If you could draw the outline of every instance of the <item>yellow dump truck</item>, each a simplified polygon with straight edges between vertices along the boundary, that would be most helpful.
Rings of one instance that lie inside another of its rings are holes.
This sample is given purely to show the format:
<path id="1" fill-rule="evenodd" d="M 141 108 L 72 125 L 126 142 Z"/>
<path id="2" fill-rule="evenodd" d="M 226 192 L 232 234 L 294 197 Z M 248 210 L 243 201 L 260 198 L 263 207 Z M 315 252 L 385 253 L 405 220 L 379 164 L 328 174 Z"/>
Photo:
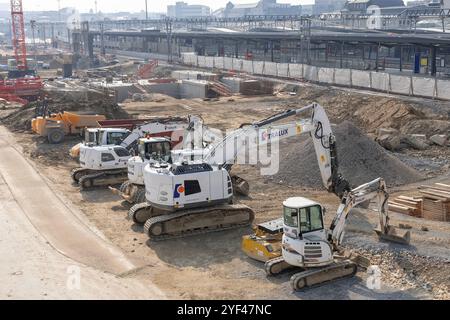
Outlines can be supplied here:
<path id="1" fill-rule="evenodd" d="M 104 115 L 98 115 L 94 114 L 84 115 L 68 112 L 61 112 L 63 113 L 52 114 L 48 117 L 37 117 L 32 120 L 32 131 L 42 136 L 47 137 L 48 141 L 53 144 L 61 143 L 66 135 L 81 134 L 84 128 L 99 127 L 98 122 L 106 119 Z"/>

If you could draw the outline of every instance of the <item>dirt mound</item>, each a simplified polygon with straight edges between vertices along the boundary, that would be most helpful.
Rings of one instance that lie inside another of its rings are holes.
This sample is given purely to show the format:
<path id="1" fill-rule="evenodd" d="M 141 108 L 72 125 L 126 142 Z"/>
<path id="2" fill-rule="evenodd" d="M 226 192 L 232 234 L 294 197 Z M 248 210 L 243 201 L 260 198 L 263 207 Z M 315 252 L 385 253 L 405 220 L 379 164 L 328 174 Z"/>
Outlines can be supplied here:
<path id="1" fill-rule="evenodd" d="M 57 92 L 49 93 L 50 102 L 49 103 L 49 111 L 52 113 L 57 113 L 65 111 L 69 111 L 84 114 L 98 114 L 105 115 L 107 119 L 127 119 L 132 117 L 117 104 L 111 101 L 103 94 L 96 92 L 87 91 L 82 94 L 69 92 Z M 16 112 L 5 117 L 0 120 L 9 127 L 14 130 L 31 130 L 31 121 L 36 115 L 35 110 L 38 105 L 38 102 L 31 102 Z"/>
<path id="2" fill-rule="evenodd" d="M 425 100 L 421 101 L 406 98 L 402 99 L 378 94 L 365 94 L 330 88 L 318 87 L 301 87 L 298 92 L 298 97 L 307 103 L 312 102 L 317 102 L 323 105 L 326 109 L 328 115 L 334 123 L 339 123 L 345 120 L 350 120 L 366 133 L 375 133 L 378 128 L 394 128 L 405 134 L 425 134 L 429 136 L 436 134 L 445 134 L 450 128 L 450 109 L 447 102 L 439 101 L 429 101 Z"/>
<path id="3" fill-rule="evenodd" d="M 403 163 L 398 159 L 390 154 L 362 132 L 350 122 L 345 121 L 338 126 L 334 128 L 338 149 L 338 156 L 340 171 L 353 187 L 363 184 L 379 177 L 383 177 L 390 186 L 400 185 L 415 182 L 424 178 L 420 173 Z M 323 188 L 320 177 L 320 173 L 312 140 L 309 138 L 300 142 L 291 141 L 281 144 L 280 149 L 281 158 L 280 161 L 280 169 L 277 175 L 270 178 L 277 182 L 286 183 L 293 186 L 299 186 L 313 188 Z"/>
<path id="4" fill-rule="evenodd" d="M 10 114 L 0 119 L 1 122 L 13 130 L 31 130 L 31 121 L 35 114 L 35 107 L 30 104 L 20 109 L 16 112 Z"/>

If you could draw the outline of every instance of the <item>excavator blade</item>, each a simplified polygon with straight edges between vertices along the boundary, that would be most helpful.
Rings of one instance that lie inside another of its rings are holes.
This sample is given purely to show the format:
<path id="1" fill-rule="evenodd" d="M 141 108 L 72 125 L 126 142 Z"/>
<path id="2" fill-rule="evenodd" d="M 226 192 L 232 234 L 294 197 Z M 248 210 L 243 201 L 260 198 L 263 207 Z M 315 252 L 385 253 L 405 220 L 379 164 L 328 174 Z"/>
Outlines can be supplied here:
<path id="1" fill-rule="evenodd" d="M 404 230 L 390 226 L 389 225 L 388 230 L 387 232 L 383 230 L 378 226 L 378 227 L 373 230 L 378 234 L 378 235 L 380 239 L 391 242 L 408 245 L 410 244 L 410 231 Z"/>
<path id="2" fill-rule="evenodd" d="M 371 263 L 370 259 L 358 254 L 353 254 L 350 258 L 350 260 L 359 266 L 359 267 L 367 269 L 371 264 Z"/>
<path id="3" fill-rule="evenodd" d="M 119 189 L 109 186 L 109 189 L 113 194 L 117 195 L 121 195 L 121 193 Z"/>
<path id="4" fill-rule="evenodd" d="M 116 188 L 109 186 L 109 190 L 114 194 L 120 196 L 125 200 L 127 201 L 131 201 L 131 195 L 128 195 L 123 192 L 120 190 Z"/>

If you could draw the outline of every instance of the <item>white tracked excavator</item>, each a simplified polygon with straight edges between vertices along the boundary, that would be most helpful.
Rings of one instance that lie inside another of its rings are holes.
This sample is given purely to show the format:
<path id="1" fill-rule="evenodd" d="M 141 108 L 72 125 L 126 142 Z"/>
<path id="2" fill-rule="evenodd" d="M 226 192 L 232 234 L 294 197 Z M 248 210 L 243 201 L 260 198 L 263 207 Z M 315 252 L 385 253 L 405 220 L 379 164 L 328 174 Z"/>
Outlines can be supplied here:
<path id="1" fill-rule="evenodd" d="M 125 119 L 103 120 L 97 120 L 99 127 L 93 128 L 85 128 L 83 134 L 83 141 L 71 148 L 69 155 L 73 158 L 79 160 L 80 150 L 82 145 L 96 146 L 100 145 L 117 145 L 121 143 L 123 139 L 125 139 L 128 134 L 138 126 L 152 121 L 151 117 L 146 119 Z"/>
<path id="2" fill-rule="evenodd" d="M 172 147 L 182 142 L 186 131 L 194 130 L 204 122 L 199 117 L 190 115 L 186 118 L 174 117 L 169 117 L 155 118 L 150 121 L 136 127 L 123 139 L 116 141 L 116 144 L 100 145 L 84 144 L 80 146 L 80 167 L 72 170 L 72 179 L 79 184 L 82 190 L 100 186 L 107 186 L 122 183 L 127 179 L 128 160 L 132 157 L 130 151 L 136 149 L 140 138 L 147 137 L 165 137 Z"/>
<path id="3" fill-rule="evenodd" d="M 219 143 L 212 146 L 203 160 L 190 162 L 176 163 L 162 163 L 154 165 L 147 165 L 144 170 L 144 176 L 146 192 L 146 202 L 135 206 L 130 210 L 129 216 L 137 223 L 145 223 L 144 228 L 151 240 L 161 240 L 208 232 L 230 229 L 251 224 L 254 218 L 254 213 L 252 209 L 244 205 L 233 205 L 233 186 L 229 172 L 231 167 L 235 162 L 237 154 L 248 146 L 249 139 L 253 139 L 255 146 L 267 145 L 279 140 L 303 134 L 309 134 L 313 140 L 323 181 L 328 190 L 335 193 L 341 197 L 350 189 L 349 183 L 338 174 L 335 143 L 328 118 L 323 108 L 315 103 L 303 108 L 285 111 L 250 125 L 245 125 L 227 136 Z M 305 113 L 311 112 L 310 118 L 296 120 L 290 123 L 274 125 L 278 121 Z M 231 151 L 227 150 L 230 145 L 237 146 Z"/>
<path id="4" fill-rule="evenodd" d="M 183 140 L 187 143 L 183 144 L 184 149 L 172 150 L 171 146 L 167 139 L 157 138 L 152 138 L 140 139 L 138 154 L 128 160 L 128 180 L 124 182 L 119 189 L 110 187 L 112 192 L 121 196 L 126 201 L 134 205 L 145 202 L 144 169 L 146 165 L 161 162 L 166 163 L 179 162 L 183 159 L 196 160 L 203 158 L 208 146 L 214 143 L 222 137 L 213 130 L 204 125 L 188 132 L 187 138 Z"/>
<path id="5" fill-rule="evenodd" d="M 382 177 L 353 189 L 345 191 L 341 198 L 341 203 L 329 229 L 324 228 L 324 218 L 325 210 L 320 204 L 302 197 L 289 198 L 283 204 L 283 219 L 277 222 L 273 221 L 273 225 L 283 224 L 283 234 L 281 244 L 282 256 L 269 260 L 264 264 L 267 275 L 271 276 L 279 274 L 288 269 L 299 268 L 300 272 L 294 274 L 291 278 L 291 284 L 294 291 L 316 286 L 340 279 L 354 276 L 357 271 L 357 263 L 343 256 L 341 245 L 344 235 L 344 230 L 349 213 L 355 207 L 373 199 L 377 199 L 380 223 L 379 228 L 375 230 L 381 239 L 409 245 L 410 237 L 410 232 L 400 230 L 389 225 L 388 204 L 388 195 L 385 183 Z"/>
<path id="6" fill-rule="evenodd" d="M 130 130 L 123 128 L 86 128 L 84 131 L 83 141 L 71 148 L 70 153 L 69 153 L 72 158 L 77 159 L 79 158 L 81 146 L 86 145 L 91 147 L 95 146 L 104 145 L 117 145 L 130 134 Z"/>

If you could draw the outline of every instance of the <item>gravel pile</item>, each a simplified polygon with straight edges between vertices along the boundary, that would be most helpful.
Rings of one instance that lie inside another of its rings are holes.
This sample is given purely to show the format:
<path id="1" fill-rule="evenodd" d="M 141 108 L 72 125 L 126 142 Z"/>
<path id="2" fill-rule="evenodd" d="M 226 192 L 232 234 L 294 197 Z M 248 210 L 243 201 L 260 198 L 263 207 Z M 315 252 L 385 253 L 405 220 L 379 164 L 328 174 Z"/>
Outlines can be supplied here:
<path id="1" fill-rule="evenodd" d="M 381 286 L 387 285 L 391 287 L 398 288 L 403 292 L 407 292 L 410 290 L 421 289 L 431 295 L 433 299 L 444 300 L 448 300 L 450 297 L 449 269 L 450 261 L 439 257 L 423 256 L 407 251 L 402 251 L 398 252 L 381 249 L 368 249 L 356 248 L 351 251 L 362 255 L 370 260 L 371 264 L 379 267 L 381 272 Z"/>
<path id="2" fill-rule="evenodd" d="M 396 186 L 416 182 L 424 179 L 421 173 L 403 163 L 363 133 L 350 122 L 346 121 L 333 128 L 337 143 L 338 149 L 338 158 L 340 171 L 353 187 L 363 184 L 379 177 L 383 177 L 389 186 Z M 305 136 L 300 142 L 294 139 L 280 144 L 280 171 L 274 176 L 270 177 L 274 182 L 297 186 L 312 188 L 323 188 L 316 156 L 312 140 Z"/>

